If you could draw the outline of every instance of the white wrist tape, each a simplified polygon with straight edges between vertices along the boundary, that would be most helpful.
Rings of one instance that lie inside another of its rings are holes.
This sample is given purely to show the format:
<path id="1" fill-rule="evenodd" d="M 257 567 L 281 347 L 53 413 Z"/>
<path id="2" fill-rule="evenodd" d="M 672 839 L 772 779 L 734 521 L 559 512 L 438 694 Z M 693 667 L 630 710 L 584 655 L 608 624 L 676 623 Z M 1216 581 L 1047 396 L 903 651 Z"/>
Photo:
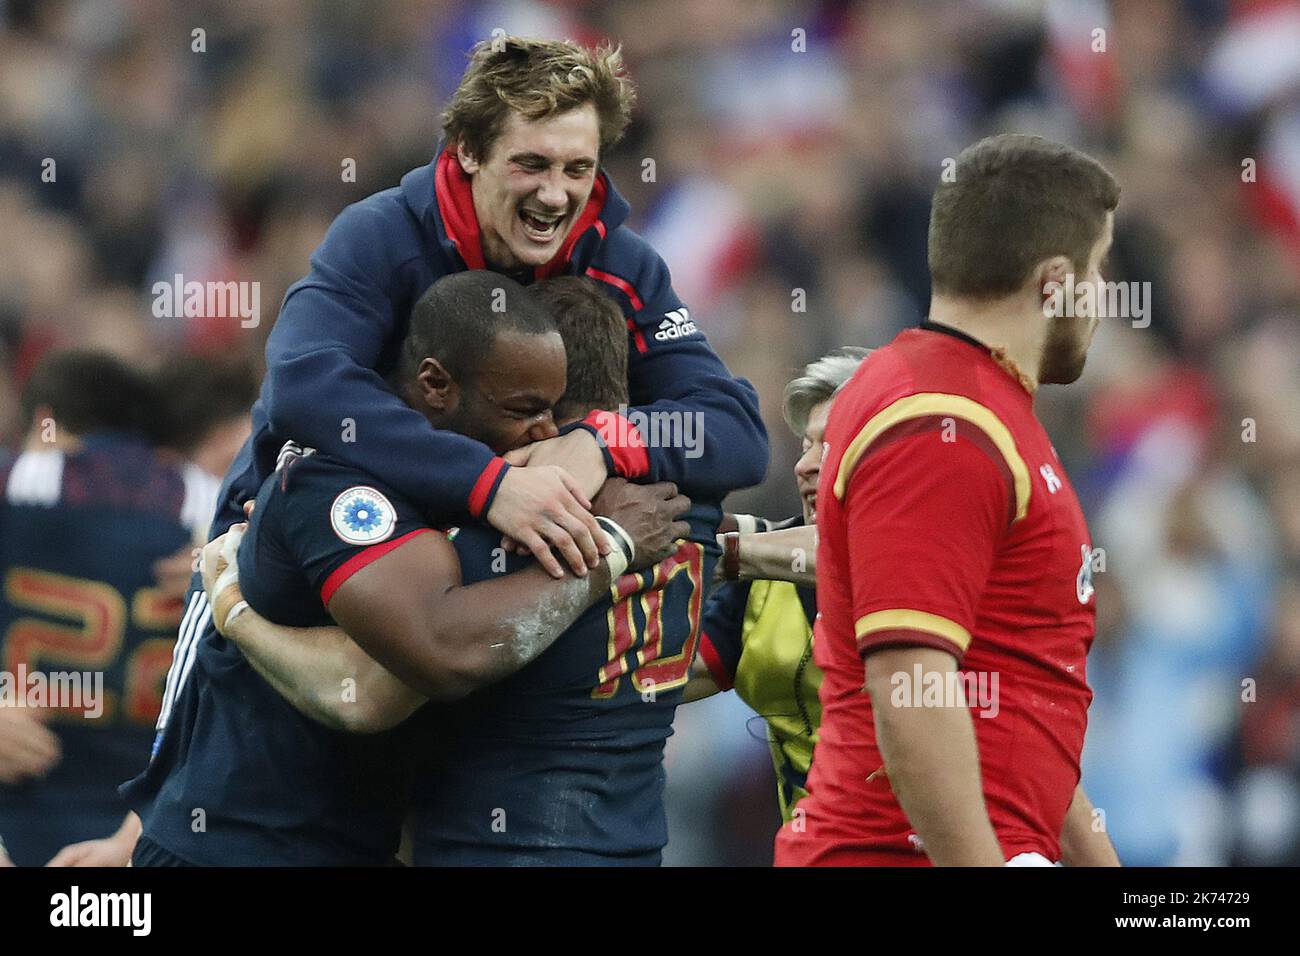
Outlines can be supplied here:
<path id="1" fill-rule="evenodd" d="M 773 522 L 769 519 L 754 515 L 740 514 L 734 514 L 734 518 L 737 524 L 737 530 L 743 534 L 764 533 L 773 530 Z"/>
<path id="2" fill-rule="evenodd" d="M 610 552 L 603 557 L 610 568 L 611 582 L 622 576 L 635 558 L 635 546 L 629 534 L 616 522 L 606 516 L 597 516 L 596 520 L 603 530 L 610 545 Z"/>
<path id="3" fill-rule="evenodd" d="M 240 599 L 229 611 L 218 629 L 224 635 L 230 625 L 240 614 L 249 609 L 248 601 Z"/>
<path id="4" fill-rule="evenodd" d="M 220 553 L 221 557 L 226 563 L 226 567 L 217 578 L 214 583 L 210 597 L 214 600 L 228 587 L 238 583 L 239 577 L 237 554 L 244 530 L 232 528 L 225 536 Z"/>

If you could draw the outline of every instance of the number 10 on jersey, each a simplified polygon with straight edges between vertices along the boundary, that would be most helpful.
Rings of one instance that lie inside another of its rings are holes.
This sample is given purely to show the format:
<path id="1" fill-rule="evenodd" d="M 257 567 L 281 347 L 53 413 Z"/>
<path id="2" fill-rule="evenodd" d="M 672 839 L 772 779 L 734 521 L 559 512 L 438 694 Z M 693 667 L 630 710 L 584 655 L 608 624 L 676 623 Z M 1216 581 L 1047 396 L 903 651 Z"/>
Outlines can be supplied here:
<path id="1" fill-rule="evenodd" d="M 686 684 L 699 637 L 703 592 L 703 547 L 697 543 L 683 540 L 677 552 L 647 571 L 625 574 L 611 586 L 616 600 L 609 612 L 609 661 L 599 670 L 598 683 L 591 696 L 597 700 L 615 697 L 624 675 L 629 675 L 632 688 L 638 694 L 667 692 Z M 636 653 L 636 667 L 632 668 L 630 659 L 633 649 Z"/>

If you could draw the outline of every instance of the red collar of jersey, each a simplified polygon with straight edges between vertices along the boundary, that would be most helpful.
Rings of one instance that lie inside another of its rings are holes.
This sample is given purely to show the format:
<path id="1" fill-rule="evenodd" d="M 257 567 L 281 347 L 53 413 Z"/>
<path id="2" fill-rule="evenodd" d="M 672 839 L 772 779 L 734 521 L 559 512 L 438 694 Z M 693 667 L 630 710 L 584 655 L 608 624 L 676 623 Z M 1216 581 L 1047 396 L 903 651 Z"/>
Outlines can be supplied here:
<path id="1" fill-rule="evenodd" d="M 435 196 L 446 234 L 469 269 L 486 269 L 479 226 L 473 204 L 471 177 L 463 170 L 449 147 L 438 158 L 435 170 Z M 604 234 L 599 220 L 609 190 L 604 172 L 600 171 L 596 176 L 589 199 L 566 239 L 552 260 L 534 270 L 534 279 L 540 280 L 559 274 L 567 264 L 578 239 L 593 225 Z"/>

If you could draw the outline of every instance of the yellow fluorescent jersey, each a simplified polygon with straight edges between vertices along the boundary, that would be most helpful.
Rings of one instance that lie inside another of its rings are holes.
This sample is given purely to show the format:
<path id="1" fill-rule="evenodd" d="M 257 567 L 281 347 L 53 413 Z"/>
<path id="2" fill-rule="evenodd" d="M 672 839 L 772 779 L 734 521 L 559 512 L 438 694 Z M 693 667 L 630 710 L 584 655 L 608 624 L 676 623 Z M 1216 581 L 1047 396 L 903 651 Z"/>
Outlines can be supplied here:
<path id="1" fill-rule="evenodd" d="M 806 795 L 805 785 L 821 715 L 818 693 L 823 674 L 812 660 L 813 625 L 816 615 L 815 590 L 777 581 L 727 582 L 714 591 L 706 604 L 699 652 L 720 690 L 734 689 L 745 702 L 766 720 L 782 816 L 788 821 L 796 804 Z"/>

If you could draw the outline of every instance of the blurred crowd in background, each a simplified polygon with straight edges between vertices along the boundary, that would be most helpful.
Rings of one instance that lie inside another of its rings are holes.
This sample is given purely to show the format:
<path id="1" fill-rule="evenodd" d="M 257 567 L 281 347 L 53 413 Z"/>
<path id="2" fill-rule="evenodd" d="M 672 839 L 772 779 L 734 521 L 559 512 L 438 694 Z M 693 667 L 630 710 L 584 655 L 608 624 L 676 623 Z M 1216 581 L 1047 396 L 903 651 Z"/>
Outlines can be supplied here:
<path id="1" fill-rule="evenodd" d="M 493 32 L 620 41 L 641 96 L 629 137 L 604 159 L 608 173 L 633 205 L 632 223 L 667 259 L 677 291 L 732 370 L 757 385 L 773 442 L 767 483 L 730 499 L 730 509 L 783 517 L 799 509 L 791 471 L 799 447 L 780 417 L 781 388 L 805 363 L 839 344 L 878 346 L 923 317 L 928 299 L 926 240 L 929 195 L 947 159 L 984 134 L 1036 132 L 1092 151 L 1124 186 L 1108 279 L 1151 284 L 1149 321 L 1104 321 L 1080 384 L 1041 390 L 1036 405 L 1081 496 L 1104 567 L 1097 568 L 1099 626 L 1088 674 L 1095 691 L 1083 780 L 1126 864 L 1300 863 L 1300 4 L 1270 0 L 870 0 L 856 3 L 743 0 L 458 3 L 411 0 L 0 0 L 0 435 L 10 446 L 20 437 L 16 391 L 39 356 L 60 345 L 100 346 L 153 369 L 190 357 L 260 370 L 262 348 L 281 299 L 338 211 L 431 159 L 439 138 L 438 111 L 461 75 L 469 46 Z M 779 818 L 762 722 L 730 695 L 681 708 L 668 754 L 670 863 L 766 864 Z M 261 323 L 253 329 L 222 315 L 156 318 L 151 287 L 174 277 L 260 282 Z"/>

